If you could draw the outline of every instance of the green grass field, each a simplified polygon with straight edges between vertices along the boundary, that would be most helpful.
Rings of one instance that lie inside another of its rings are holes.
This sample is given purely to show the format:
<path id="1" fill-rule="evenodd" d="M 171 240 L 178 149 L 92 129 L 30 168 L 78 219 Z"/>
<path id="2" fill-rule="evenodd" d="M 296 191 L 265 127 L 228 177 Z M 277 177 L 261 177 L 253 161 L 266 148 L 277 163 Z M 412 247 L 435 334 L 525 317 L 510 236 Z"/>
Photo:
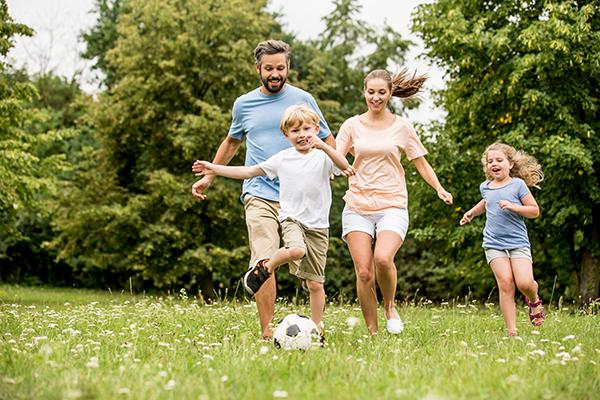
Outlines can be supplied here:
<path id="1" fill-rule="evenodd" d="M 505 338 L 503 323 L 496 304 L 405 304 L 399 310 L 407 328 L 401 335 L 392 336 L 383 331 L 376 337 L 367 336 L 360 310 L 355 304 L 328 304 L 325 314 L 327 346 L 309 351 L 283 351 L 259 340 L 256 307 L 251 301 L 205 304 L 184 295 L 157 297 L 76 290 L 0 286 L 0 399 L 316 399 L 578 399 L 597 399 L 600 392 L 600 316 L 582 314 L 574 308 L 550 309 L 545 325 L 536 329 L 530 325 L 522 303 L 519 309 L 519 338 Z M 308 313 L 304 298 L 296 304 L 277 302 L 276 318 L 295 312 Z M 352 318 L 358 318 L 359 323 L 352 327 Z"/>

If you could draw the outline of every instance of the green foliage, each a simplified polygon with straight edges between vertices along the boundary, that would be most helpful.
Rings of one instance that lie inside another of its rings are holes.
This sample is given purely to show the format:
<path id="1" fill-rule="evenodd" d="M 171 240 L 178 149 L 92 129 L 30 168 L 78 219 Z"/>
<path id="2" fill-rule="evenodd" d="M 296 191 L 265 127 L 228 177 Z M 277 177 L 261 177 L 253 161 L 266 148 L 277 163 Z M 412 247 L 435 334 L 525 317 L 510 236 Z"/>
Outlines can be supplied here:
<path id="1" fill-rule="evenodd" d="M 537 2 L 440 0 L 436 3 L 420 6 L 415 15 L 415 27 L 429 49 L 428 55 L 447 71 L 448 87 L 439 93 L 438 102 L 448 110 L 445 125 L 434 131 L 436 140 L 429 145 L 432 152 L 430 159 L 442 181 L 455 196 L 455 212 L 444 212 L 441 205 L 430 205 L 433 195 L 419 182 L 412 190 L 413 219 L 421 229 L 413 231 L 422 248 L 443 266 L 435 274 L 451 275 L 450 268 L 474 272 L 484 265 L 482 250 L 471 244 L 481 241 L 482 220 L 471 226 L 458 228 L 457 221 L 479 199 L 478 186 L 484 179 L 479 160 L 486 146 L 497 141 L 505 142 L 535 156 L 542 165 L 545 175 L 541 190 L 532 190 L 543 212 L 539 219 L 528 222 L 537 274 L 542 280 L 542 296 L 551 291 L 554 276 L 559 276 L 558 286 L 572 297 L 576 295 L 571 275 L 577 273 L 581 257 L 575 246 L 576 237 L 583 236 L 583 247 L 600 240 L 589 232 L 598 231 L 598 208 L 600 204 L 600 143 L 598 139 L 600 84 L 600 21 L 597 1 L 551 1 Z M 466 278 L 465 283 L 476 286 L 478 281 Z"/>
<path id="2" fill-rule="evenodd" d="M 89 108 L 87 120 L 96 132 L 102 148 L 92 154 L 87 167 L 79 169 L 65 194 L 56 222 L 61 233 L 51 245 L 60 250 L 60 259 L 82 271 L 100 270 L 116 276 L 117 283 L 124 286 L 130 276 L 138 287 L 170 287 L 177 283 L 200 288 L 209 295 L 213 294 L 213 280 L 230 287 L 247 264 L 245 225 L 239 195 L 240 183 L 223 179 L 216 181 L 209 192 L 210 202 L 196 202 L 191 195 L 191 165 L 196 158 L 210 159 L 228 130 L 230 121 L 229 110 L 236 96 L 256 86 L 256 75 L 251 57 L 255 44 L 267 37 L 274 24 L 261 2 L 221 1 L 174 1 L 130 1 L 127 8 L 121 8 L 118 18 L 117 39 L 106 55 L 107 66 L 114 72 L 114 85 Z M 241 154 L 233 162 L 241 164 Z"/>

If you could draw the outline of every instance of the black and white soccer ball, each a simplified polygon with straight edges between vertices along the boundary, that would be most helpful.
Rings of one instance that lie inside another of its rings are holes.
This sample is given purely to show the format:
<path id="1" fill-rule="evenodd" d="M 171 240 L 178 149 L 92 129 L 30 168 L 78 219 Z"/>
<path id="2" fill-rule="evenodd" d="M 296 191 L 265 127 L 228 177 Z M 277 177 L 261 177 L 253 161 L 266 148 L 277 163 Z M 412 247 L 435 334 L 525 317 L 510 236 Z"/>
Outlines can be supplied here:
<path id="1" fill-rule="evenodd" d="M 321 346 L 319 332 L 317 326 L 311 319 L 305 316 L 297 314 L 289 314 L 280 320 L 274 332 L 273 339 L 275 347 L 287 350 L 306 350 L 310 349 L 314 346 Z"/>

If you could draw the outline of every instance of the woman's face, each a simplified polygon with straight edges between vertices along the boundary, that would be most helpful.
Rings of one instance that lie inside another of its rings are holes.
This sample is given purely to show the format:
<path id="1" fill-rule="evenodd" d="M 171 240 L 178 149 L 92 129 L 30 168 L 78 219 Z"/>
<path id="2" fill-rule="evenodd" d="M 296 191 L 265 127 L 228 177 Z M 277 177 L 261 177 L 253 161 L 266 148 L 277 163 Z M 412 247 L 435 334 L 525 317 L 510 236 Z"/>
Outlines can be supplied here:
<path id="1" fill-rule="evenodd" d="M 364 93 L 365 100 L 370 111 L 375 112 L 380 112 L 385 110 L 389 99 L 391 96 L 391 92 L 388 85 L 388 82 L 383 79 L 379 78 L 375 78 L 369 80 L 366 84 L 365 88 Z"/>

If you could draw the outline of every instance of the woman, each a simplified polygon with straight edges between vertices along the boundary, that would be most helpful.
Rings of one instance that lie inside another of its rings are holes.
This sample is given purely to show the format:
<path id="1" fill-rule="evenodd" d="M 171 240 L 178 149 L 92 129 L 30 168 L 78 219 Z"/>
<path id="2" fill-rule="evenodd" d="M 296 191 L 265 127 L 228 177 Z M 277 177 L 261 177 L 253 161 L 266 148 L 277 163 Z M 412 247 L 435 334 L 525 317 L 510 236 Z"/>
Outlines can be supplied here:
<path id="1" fill-rule="evenodd" d="M 447 204 L 452 204 L 452 195 L 442 187 L 434 171 L 424 157 L 427 152 L 409 122 L 389 111 L 387 105 L 392 96 L 406 98 L 416 95 L 421 89 L 427 76 L 411 76 L 404 70 L 392 77 L 386 70 L 374 70 L 367 75 L 364 81 L 364 96 L 368 108 L 367 112 L 350 118 L 344 122 L 337 137 L 337 150 L 345 156 L 349 151 L 355 158 L 353 166 L 357 173 L 349 178 L 349 188 L 344 197 L 346 204 L 342 215 L 343 239 L 347 242 L 353 261 L 356 274 L 357 294 L 369 333 L 373 335 L 378 333 L 375 281 L 383 295 L 384 309 L 388 331 L 394 335 L 403 331 L 403 324 L 395 307 L 395 295 L 397 283 L 397 271 L 393 260 L 404 240 L 408 228 L 407 193 L 404 170 L 401 163 L 401 153 L 405 154 L 413 163 L 424 180 L 437 191 L 438 197 Z"/>

